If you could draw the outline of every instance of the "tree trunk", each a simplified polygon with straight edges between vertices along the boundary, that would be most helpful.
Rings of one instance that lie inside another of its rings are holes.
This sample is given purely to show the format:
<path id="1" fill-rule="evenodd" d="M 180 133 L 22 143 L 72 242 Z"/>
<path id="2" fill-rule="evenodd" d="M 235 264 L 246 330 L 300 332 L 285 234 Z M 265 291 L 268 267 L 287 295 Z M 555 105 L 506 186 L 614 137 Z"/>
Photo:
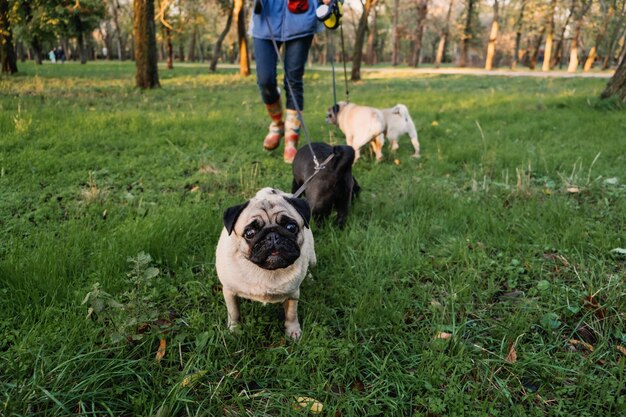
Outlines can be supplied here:
<path id="1" fill-rule="evenodd" d="M 516 24 L 516 33 L 514 50 L 513 57 L 511 65 L 511 69 L 515 69 L 518 63 L 520 58 L 519 53 L 521 45 L 522 29 L 523 25 L 524 11 L 528 0 L 523 0 L 520 7 L 520 12 Z"/>
<path id="2" fill-rule="evenodd" d="M 467 14 L 464 28 L 461 41 L 461 52 L 459 62 L 459 67 L 467 67 L 469 59 L 469 42 L 472 37 L 472 30 L 474 7 L 478 0 L 468 0 Z"/>
<path id="3" fill-rule="evenodd" d="M 397 66 L 399 58 L 399 43 L 398 30 L 399 10 L 399 6 L 400 0 L 394 0 L 392 21 L 391 36 L 392 49 L 391 62 L 392 66 Z"/>
<path id="4" fill-rule="evenodd" d="M 555 24 L 554 17 L 556 6 L 556 0 L 551 0 L 547 24 L 547 32 L 546 40 L 545 44 L 544 57 L 542 65 L 542 71 L 549 71 L 551 68 L 552 51 L 554 34 L 554 30 Z"/>
<path id="5" fill-rule="evenodd" d="M 590 71 L 594 64 L 596 58 L 597 50 L 606 35 L 607 29 L 609 22 L 613 15 L 614 9 L 612 5 L 608 5 L 608 9 L 603 10 L 604 14 L 600 28 L 597 34 L 595 39 L 595 43 L 592 47 L 587 58 L 582 71 L 586 72 Z M 601 6 L 604 4 L 600 1 Z"/>
<path id="6" fill-rule="evenodd" d="M 123 50 L 123 46 L 121 32 L 119 24 L 118 15 L 117 9 L 120 7 L 117 0 L 113 0 L 110 8 L 112 12 L 113 21 L 115 30 L 114 35 L 115 36 L 118 55 L 118 60 L 123 61 L 124 59 Z"/>
<path id="7" fill-rule="evenodd" d="M 543 37 L 545 33 L 546 29 L 545 25 L 541 30 L 539 34 L 533 51 L 531 56 L 529 65 L 529 69 L 534 70 L 536 67 L 537 62 L 540 48 L 543 41 Z"/>
<path id="8" fill-rule="evenodd" d="M 361 65 L 363 53 L 363 48 L 367 26 L 367 22 L 370 11 L 376 4 L 377 0 L 365 0 L 363 7 L 363 12 L 359 20 L 358 26 L 356 31 L 352 63 L 351 78 L 352 81 L 357 81 L 361 79 Z"/>
<path id="9" fill-rule="evenodd" d="M 87 52 L 85 43 L 84 32 L 83 33 L 81 29 L 78 33 L 77 37 L 77 41 L 80 57 L 80 63 L 82 64 L 86 64 L 87 62 Z"/>
<path id="10" fill-rule="evenodd" d="M 620 38 L 624 39 L 626 35 L 626 31 L 623 33 L 625 34 L 618 38 L 617 34 L 621 30 L 623 26 L 622 19 L 620 19 L 619 24 L 617 24 L 611 36 L 610 44 L 608 48 L 608 51 L 604 58 L 603 63 L 602 69 L 604 70 L 608 69 L 611 65 L 614 58 L 615 50 L 617 45 Z"/>
<path id="11" fill-rule="evenodd" d="M 445 58 L 445 52 L 447 44 L 447 39 L 449 35 L 449 29 L 451 14 L 453 7 L 454 0 L 450 0 L 449 7 L 447 12 L 446 19 L 440 38 L 437 50 L 435 61 L 435 67 L 438 69 Z"/>
<path id="12" fill-rule="evenodd" d="M 244 0 L 235 0 L 234 9 L 234 13 L 236 20 L 237 32 L 238 36 L 239 54 L 240 64 L 239 62 L 240 71 L 240 75 L 245 76 L 250 76 L 250 64 L 247 41 L 245 17 L 245 4 Z"/>
<path id="13" fill-rule="evenodd" d="M 499 5 L 498 0 L 494 0 L 493 9 L 493 16 L 490 33 L 487 50 L 485 65 L 485 69 L 489 70 L 493 69 L 493 61 L 495 54 L 496 44 L 499 26 Z"/>
<path id="14" fill-rule="evenodd" d="M 233 18 L 233 8 L 231 3 L 231 7 L 227 10 L 228 14 L 226 24 L 223 30 L 216 41 L 214 48 L 211 62 L 210 67 L 211 73 L 216 71 L 218 61 L 221 54 L 222 45 L 225 38 L 230 30 Z"/>
<path id="15" fill-rule="evenodd" d="M 38 65 L 42 65 L 43 58 L 42 55 L 42 47 L 38 38 L 35 36 L 32 41 L 31 43 L 34 55 L 34 59 L 36 64 Z"/>
<path id="16" fill-rule="evenodd" d="M 166 68 L 170 70 L 174 68 L 173 63 L 174 60 L 172 40 L 171 34 L 171 30 L 169 27 L 165 27 L 165 31 L 166 37 L 165 35 L 166 47 Z"/>
<path id="17" fill-rule="evenodd" d="M 562 28 L 556 50 L 554 55 L 555 57 L 551 65 L 554 67 L 558 62 L 559 69 L 563 68 L 562 67 L 563 59 L 563 51 L 564 47 L 565 33 L 572 15 L 571 9 Z"/>
<path id="18" fill-rule="evenodd" d="M 622 59 L 622 60 L 613 76 L 609 81 L 605 89 L 601 94 L 601 98 L 604 99 L 614 96 L 618 96 L 622 102 L 626 102 L 626 59 Z"/>
<path id="19" fill-rule="evenodd" d="M 584 16 L 591 6 L 592 4 L 592 0 L 583 0 L 581 6 L 581 10 L 577 13 L 575 12 L 576 8 L 577 0 L 572 0 L 572 5 L 571 7 L 572 13 L 575 17 L 575 26 L 574 35 L 572 38 L 570 49 L 570 59 L 568 67 L 568 72 L 575 72 L 577 69 L 579 61 L 578 58 L 578 45 L 581 39 L 581 28 L 583 23 L 582 21 Z"/>
<path id="20" fill-rule="evenodd" d="M 157 62 L 157 52 L 154 1 L 152 0 L 133 0 L 134 22 L 133 26 L 134 46 L 136 66 L 136 86 L 143 89 L 160 87 Z"/>
<path id="21" fill-rule="evenodd" d="M 412 55 L 412 59 L 411 66 L 418 67 L 420 63 L 423 40 L 424 29 L 425 27 L 428 10 L 428 0 L 417 0 L 417 9 L 418 13 L 416 33 L 415 36 L 415 43 Z"/>
<path id="22" fill-rule="evenodd" d="M 578 65 L 578 41 L 580 37 L 581 28 L 580 26 L 580 22 L 576 23 L 575 33 L 571 40 L 570 51 L 570 58 L 568 68 L 568 72 L 573 73 L 571 72 L 576 72 Z"/>
<path id="23" fill-rule="evenodd" d="M 190 62 L 195 62 L 196 60 L 196 55 L 197 33 L 197 27 L 194 27 L 191 38 L 189 46 L 187 61 Z"/>
<path id="24" fill-rule="evenodd" d="M 369 29 L 369 32 L 367 40 L 367 44 L 365 58 L 365 62 L 369 65 L 373 65 L 377 63 L 376 45 L 378 36 L 377 27 L 377 16 L 378 14 L 375 8 L 371 10 L 372 19 L 371 26 Z"/>
<path id="25" fill-rule="evenodd" d="M 9 10 L 9 4 L 8 0 L 0 0 L 0 51 L 1 73 L 6 74 L 13 74 L 18 72 L 17 63 L 17 58 L 14 47 L 13 42 L 12 29 L 10 23 L 8 14 Z"/>

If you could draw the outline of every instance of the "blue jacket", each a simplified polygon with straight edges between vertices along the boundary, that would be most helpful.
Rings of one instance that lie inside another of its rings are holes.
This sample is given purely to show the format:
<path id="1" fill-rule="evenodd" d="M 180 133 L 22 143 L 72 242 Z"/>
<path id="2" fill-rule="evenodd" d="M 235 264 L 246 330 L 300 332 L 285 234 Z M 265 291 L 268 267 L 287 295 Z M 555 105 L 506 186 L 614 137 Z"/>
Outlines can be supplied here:
<path id="1" fill-rule="evenodd" d="M 272 33 L 276 41 L 282 42 L 314 34 L 323 27 L 317 19 L 315 11 L 318 4 L 318 0 L 308 0 L 309 4 L 308 10 L 304 13 L 296 14 L 289 12 L 287 5 L 289 0 L 256 0 L 262 3 L 262 10 L 260 14 L 254 13 L 254 4 L 252 5 L 250 32 L 253 38 L 270 39 Z M 271 27 L 271 32 L 268 26 L 268 20 Z"/>

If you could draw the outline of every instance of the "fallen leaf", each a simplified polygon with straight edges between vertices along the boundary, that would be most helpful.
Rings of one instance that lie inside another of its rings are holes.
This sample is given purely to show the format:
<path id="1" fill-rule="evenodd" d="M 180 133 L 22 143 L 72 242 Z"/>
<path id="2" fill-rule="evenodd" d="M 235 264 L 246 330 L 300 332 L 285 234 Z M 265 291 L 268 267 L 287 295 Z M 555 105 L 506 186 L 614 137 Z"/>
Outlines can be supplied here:
<path id="1" fill-rule="evenodd" d="M 570 345 L 576 346 L 580 346 L 584 349 L 589 351 L 593 353 L 594 349 L 593 345 L 590 344 L 576 339 L 570 339 L 569 341 Z"/>
<path id="2" fill-rule="evenodd" d="M 624 355 L 626 355 L 626 347 L 619 345 L 615 347 L 617 348 L 617 350 L 621 352 Z"/>
<path id="3" fill-rule="evenodd" d="M 440 332 L 433 338 L 435 339 L 439 339 L 446 340 L 452 337 L 452 334 L 445 332 Z"/>
<path id="4" fill-rule="evenodd" d="M 201 370 L 188 375 L 184 377 L 183 381 L 181 383 L 181 387 L 186 387 L 194 385 L 199 379 L 207 373 L 207 371 L 205 370 Z"/>
<path id="5" fill-rule="evenodd" d="M 322 412 L 323 408 L 323 404 L 315 399 L 308 397 L 297 397 L 294 406 L 294 410 L 301 410 L 306 409 L 311 412 L 317 414 Z"/>
<path id="6" fill-rule="evenodd" d="M 394 164 L 399 165 L 401 164 L 401 161 L 399 159 L 395 159 L 394 162 Z"/>
<path id="7" fill-rule="evenodd" d="M 159 343 L 159 347 L 156 354 L 155 358 L 157 362 L 161 361 L 165 355 L 166 351 L 166 340 L 165 338 L 161 338 Z"/>
<path id="8" fill-rule="evenodd" d="M 597 300 L 593 295 L 589 295 L 584 298 L 584 307 L 590 309 L 594 310 L 593 312 L 596 318 L 600 320 L 604 320 L 606 316 L 605 309 L 601 307 L 600 303 Z"/>
<path id="9" fill-rule="evenodd" d="M 514 344 L 512 342 L 509 346 L 509 349 L 507 357 L 505 359 L 506 362 L 511 363 L 515 363 L 517 360 L 517 355 Z"/>
<path id="10" fill-rule="evenodd" d="M 439 126 L 439 122 L 437 121 L 432 121 L 431 126 L 435 127 L 438 126 Z"/>
<path id="11" fill-rule="evenodd" d="M 190 190 L 191 193 L 196 192 L 200 190 L 200 187 L 198 185 L 194 185 Z"/>
<path id="12" fill-rule="evenodd" d="M 577 187 L 568 187 L 567 190 L 568 193 L 579 193 L 580 191 L 581 190 Z"/>

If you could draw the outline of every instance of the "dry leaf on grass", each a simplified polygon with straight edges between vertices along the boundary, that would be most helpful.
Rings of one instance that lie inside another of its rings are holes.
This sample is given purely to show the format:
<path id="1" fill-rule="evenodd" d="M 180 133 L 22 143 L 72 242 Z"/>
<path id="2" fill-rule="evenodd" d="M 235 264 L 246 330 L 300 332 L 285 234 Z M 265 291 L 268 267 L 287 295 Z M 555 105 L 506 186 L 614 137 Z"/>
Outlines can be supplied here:
<path id="1" fill-rule="evenodd" d="M 626 347 L 619 345 L 615 347 L 618 349 L 617 350 L 621 352 L 622 354 L 626 356 Z"/>
<path id="2" fill-rule="evenodd" d="M 576 339 L 570 339 L 569 342 L 569 344 L 576 347 L 577 346 L 579 346 L 586 350 L 587 350 L 593 353 L 594 349 L 593 345 L 590 344 Z"/>
<path id="3" fill-rule="evenodd" d="M 308 397 L 297 397 L 294 405 L 294 409 L 299 411 L 300 410 L 306 409 L 311 412 L 317 414 L 322 412 L 323 408 L 323 404 L 315 399 Z"/>
<path id="4" fill-rule="evenodd" d="M 156 361 L 159 362 L 162 360 L 165 355 L 166 351 L 166 340 L 165 338 L 161 338 L 159 343 L 159 347 L 155 356 Z"/>
<path id="5" fill-rule="evenodd" d="M 439 332 L 434 338 L 435 340 L 439 339 L 446 340 L 451 338 L 452 336 L 452 334 L 445 332 Z"/>
<path id="6" fill-rule="evenodd" d="M 401 163 L 402 162 L 398 159 L 395 159 L 394 162 L 395 165 L 400 165 Z"/>
<path id="7" fill-rule="evenodd" d="M 581 190 L 577 187 L 568 187 L 567 190 L 568 193 L 579 193 L 580 191 Z"/>
<path id="8" fill-rule="evenodd" d="M 517 360 L 517 355 L 514 344 L 512 342 L 509 346 L 509 350 L 506 358 L 505 359 L 506 362 L 511 363 L 515 363 Z"/>
<path id="9" fill-rule="evenodd" d="M 190 190 L 190 192 L 194 193 L 195 192 L 199 191 L 200 189 L 201 188 L 197 185 L 194 185 Z"/>

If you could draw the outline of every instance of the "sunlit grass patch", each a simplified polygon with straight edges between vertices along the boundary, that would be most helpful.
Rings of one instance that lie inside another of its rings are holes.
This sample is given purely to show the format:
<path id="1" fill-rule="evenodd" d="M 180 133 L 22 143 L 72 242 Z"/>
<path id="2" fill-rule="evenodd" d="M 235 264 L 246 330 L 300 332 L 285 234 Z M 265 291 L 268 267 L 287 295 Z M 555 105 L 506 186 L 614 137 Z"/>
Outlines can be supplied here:
<path id="1" fill-rule="evenodd" d="M 205 64 L 176 65 L 173 71 L 160 70 L 162 89 L 141 92 L 133 87 L 133 63 L 21 65 L 20 76 L 0 79 L 0 364 L 0 414 L 225 415 L 294 415 L 300 403 L 321 405 L 323 415 L 617 415 L 624 412 L 625 316 L 626 181 L 623 136 L 626 120 L 620 111 L 597 104 L 605 80 L 413 75 L 380 79 L 367 72 L 364 82 L 349 85 L 351 101 L 377 107 L 407 104 L 418 130 L 423 154 L 417 161 L 406 136 L 395 154 L 386 146 L 380 163 L 366 150 L 352 169 L 363 190 L 353 204 L 345 230 L 312 224 L 319 264 L 302 284 L 299 312 L 305 334 L 299 343 L 286 342 L 280 317 L 282 307 L 242 301 L 244 332 L 231 335 L 226 329 L 226 312 L 214 267 L 216 245 L 225 208 L 243 202 L 263 186 L 291 189 L 291 168 L 282 161 L 282 150 L 264 152 L 261 144 L 269 122 L 253 77 L 241 78 L 231 67 L 211 74 Z M 307 70 L 304 118 L 312 139 L 344 143 L 343 134 L 323 121 L 333 96 L 329 72 Z"/>

